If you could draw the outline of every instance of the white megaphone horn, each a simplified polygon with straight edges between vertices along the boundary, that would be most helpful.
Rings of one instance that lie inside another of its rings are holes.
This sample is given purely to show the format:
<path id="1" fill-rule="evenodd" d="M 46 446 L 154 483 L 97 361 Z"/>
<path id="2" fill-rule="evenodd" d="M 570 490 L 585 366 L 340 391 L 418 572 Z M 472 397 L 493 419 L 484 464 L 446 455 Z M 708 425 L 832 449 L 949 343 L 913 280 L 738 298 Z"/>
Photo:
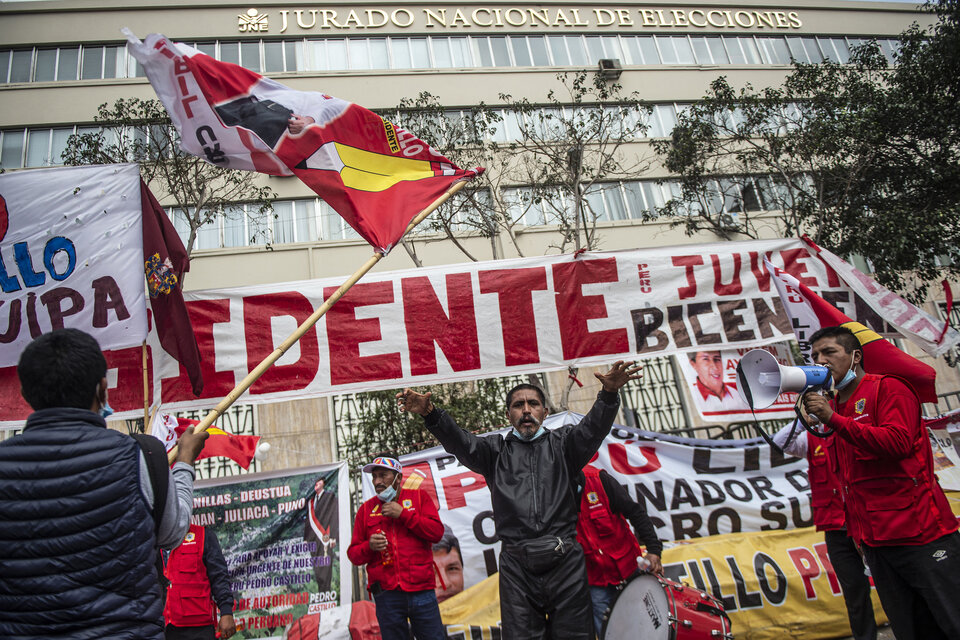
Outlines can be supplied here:
<path id="1" fill-rule="evenodd" d="M 738 391 L 746 403 L 753 409 L 761 409 L 771 406 L 780 394 L 786 392 L 802 392 L 810 389 L 829 388 L 832 380 L 829 368 L 822 366 L 781 366 L 771 353 L 762 349 L 754 349 L 745 354 L 737 365 Z"/>

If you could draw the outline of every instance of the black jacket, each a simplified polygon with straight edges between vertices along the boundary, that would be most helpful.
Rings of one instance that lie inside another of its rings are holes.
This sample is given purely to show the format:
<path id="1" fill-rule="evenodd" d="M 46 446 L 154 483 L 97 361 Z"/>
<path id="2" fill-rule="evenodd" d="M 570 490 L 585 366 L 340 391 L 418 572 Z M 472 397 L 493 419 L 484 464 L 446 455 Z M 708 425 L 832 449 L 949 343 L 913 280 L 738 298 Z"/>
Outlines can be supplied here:
<path id="1" fill-rule="evenodd" d="M 480 437 L 464 431 L 442 410 L 436 409 L 425 417 L 426 426 L 438 439 L 445 449 L 470 469 L 484 476 L 491 492 L 495 524 L 500 539 L 510 544 L 545 535 L 575 537 L 579 506 L 576 482 L 582 468 L 599 448 L 612 425 L 620 406 L 618 394 L 601 391 L 595 404 L 579 424 L 558 428 L 531 442 L 523 441 L 512 433 L 503 438 L 496 436 Z"/>

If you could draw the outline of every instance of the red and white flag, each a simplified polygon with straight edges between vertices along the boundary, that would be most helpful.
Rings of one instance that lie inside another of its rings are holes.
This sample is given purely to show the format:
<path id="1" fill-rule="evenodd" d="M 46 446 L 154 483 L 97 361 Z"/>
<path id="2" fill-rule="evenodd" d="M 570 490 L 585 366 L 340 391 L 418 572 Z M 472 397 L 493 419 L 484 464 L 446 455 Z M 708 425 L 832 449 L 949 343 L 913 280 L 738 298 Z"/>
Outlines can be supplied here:
<path id="1" fill-rule="evenodd" d="M 896 328 L 899 333 L 914 343 L 931 356 L 938 357 L 960 342 L 960 332 L 950 327 L 948 323 L 933 317 L 900 296 L 884 287 L 869 276 L 829 251 L 818 246 L 809 238 L 805 236 L 802 238 L 821 260 L 840 277 L 843 281 L 861 299 L 889 324 Z"/>
<path id="2" fill-rule="evenodd" d="M 864 358 L 864 368 L 867 373 L 897 376 L 907 381 L 913 386 L 922 402 L 936 403 L 935 370 L 930 366 L 907 354 L 879 335 L 862 324 L 851 319 L 794 277 L 765 260 L 765 266 L 772 277 L 792 325 L 806 364 L 811 364 L 811 349 L 810 336 L 822 327 L 845 326 L 856 335 L 862 346 Z"/>
<path id="3" fill-rule="evenodd" d="M 180 134 L 182 149 L 219 166 L 278 175 L 296 175 L 340 214 L 374 248 L 384 253 L 397 243 L 412 218 L 444 193 L 454 181 L 476 177 L 484 169 L 462 170 L 415 136 L 361 106 L 322 93 L 296 91 L 237 65 L 221 62 L 193 48 L 152 33 L 143 43 L 125 29 L 131 54 L 143 65 L 146 74 Z"/>

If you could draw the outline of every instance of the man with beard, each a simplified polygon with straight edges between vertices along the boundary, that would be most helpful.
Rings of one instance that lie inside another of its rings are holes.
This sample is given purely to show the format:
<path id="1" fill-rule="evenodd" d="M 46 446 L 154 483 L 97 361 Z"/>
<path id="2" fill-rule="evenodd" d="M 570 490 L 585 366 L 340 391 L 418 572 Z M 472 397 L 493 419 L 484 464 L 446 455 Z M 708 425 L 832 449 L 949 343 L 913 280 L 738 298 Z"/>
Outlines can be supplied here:
<path id="1" fill-rule="evenodd" d="M 500 557 L 500 599 L 503 640 L 551 638 L 588 640 L 593 634 L 592 614 L 583 551 L 575 539 L 579 508 L 577 481 L 581 470 L 601 445 L 619 411 L 619 389 L 630 380 L 639 380 L 642 367 L 619 360 L 607 373 L 595 375 L 603 387 L 590 411 L 579 424 L 565 426 L 549 432 L 541 424 L 548 413 L 542 389 L 527 383 L 516 386 L 506 395 L 507 416 L 514 429 L 504 438 L 494 436 L 480 437 L 461 430 L 444 411 L 433 406 L 430 393 L 420 394 L 408 389 L 396 395 L 401 410 L 423 415 L 426 426 L 449 452 L 470 469 L 484 476 L 491 492 L 496 530 L 503 544 Z"/>

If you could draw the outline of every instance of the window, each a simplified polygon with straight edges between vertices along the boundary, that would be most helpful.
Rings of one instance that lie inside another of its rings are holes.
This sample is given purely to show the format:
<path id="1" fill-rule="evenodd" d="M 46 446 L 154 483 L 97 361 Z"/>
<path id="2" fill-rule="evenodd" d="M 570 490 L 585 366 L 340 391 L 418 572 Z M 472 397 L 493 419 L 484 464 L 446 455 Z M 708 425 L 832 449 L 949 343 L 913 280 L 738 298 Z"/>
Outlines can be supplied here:
<path id="1" fill-rule="evenodd" d="M 617 58 L 627 65 L 692 64 L 788 64 L 793 59 L 802 62 L 818 62 L 826 59 L 843 63 L 849 62 L 849 47 L 862 42 L 858 38 L 705 35 L 645 36 L 617 35 L 512 35 L 508 36 L 447 36 L 371 38 L 333 38 L 196 42 L 191 45 L 207 55 L 265 74 L 301 71 L 381 70 L 564 66 L 592 67 L 602 58 Z M 0 83 L 57 82 L 111 78 L 144 77 L 144 71 L 122 44 L 95 44 L 90 45 L 0 50 Z M 891 64 L 899 45 L 896 39 L 878 38 L 879 45 Z"/>
<path id="2" fill-rule="evenodd" d="M 103 77 L 103 47 L 93 47 L 85 46 L 83 50 L 80 79 L 86 80 L 93 79 L 99 79 Z"/>
<path id="3" fill-rule="evenodd" d="M 37 56 L 34 77 L 34 81 L 39 82 L 56 81 L 57 59 L 58 49 L 41 49 L 37 51 Z"/>
<path id="4" fill-rule="evenodd" d="M 280 42 L 264 42 L 263 46 L 264 56 L 264 62 L 263 67 L 265 73 L 282 72 L 285 70 L 284 59 L 284 43 Z"/>
<path id="5" fill-rule="evenodd" d="M 29 82 L 30 78 L 33 55 L 33 49 L 21 50 L 13 51 L 12 54 L 10 69 L 10 83 L 22 83 Z"/>
<path id="6" fill-rule="evenodd" d="M 0 168 L 7 169 L 21 168 L 23 165 L 23 144 L 24 134 L 23 130 L 7 130 L 2 132 L 0 140 Z"/>

